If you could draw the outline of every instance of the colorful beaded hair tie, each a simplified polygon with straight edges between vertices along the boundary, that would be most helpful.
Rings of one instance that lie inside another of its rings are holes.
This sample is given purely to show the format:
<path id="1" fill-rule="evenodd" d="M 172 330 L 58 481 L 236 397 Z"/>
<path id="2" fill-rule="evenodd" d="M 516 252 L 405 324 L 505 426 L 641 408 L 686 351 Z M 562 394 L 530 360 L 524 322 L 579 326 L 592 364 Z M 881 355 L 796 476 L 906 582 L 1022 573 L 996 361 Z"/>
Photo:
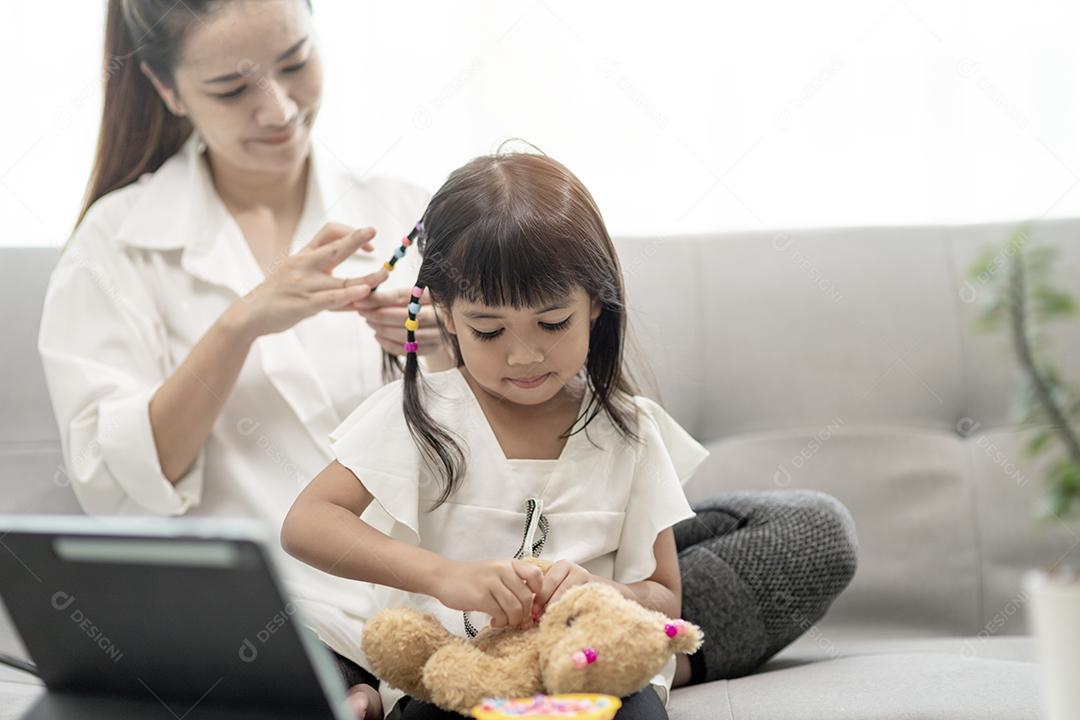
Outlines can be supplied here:
<path id="1" fill-rule="evenodd" d="M 407 331 L 407 339 L 403 346 L 406 354 L 417 352 L 418 345 L 415 339 L 415 332 L 418 327 L 417 316 L 420 310 L 420 299 L 423 293 L 423 287 L 418 284 L 413 287 L 411 294 L 412 298 L 408 306 L 408 317 L 404 325 Z M 413 244 L 424 230 L 422 222 L 417 222 L 413 229 L 402 239 L 401 245 L 395 250 L 393 256 L 382 265 L 389 272 L 393 271 L 397 263 L 405 254 L 408 247 Z"/>

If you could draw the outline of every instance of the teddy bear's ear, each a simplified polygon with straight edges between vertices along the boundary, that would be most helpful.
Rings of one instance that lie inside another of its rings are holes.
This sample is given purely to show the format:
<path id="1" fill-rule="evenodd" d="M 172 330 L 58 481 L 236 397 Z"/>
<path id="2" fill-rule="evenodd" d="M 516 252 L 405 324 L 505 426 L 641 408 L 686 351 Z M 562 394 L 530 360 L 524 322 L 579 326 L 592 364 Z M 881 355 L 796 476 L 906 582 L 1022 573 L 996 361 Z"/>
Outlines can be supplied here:
<path id="1" fill-rule="evenodd" d="M 665 621 L 662 630 L 668 638 L 672 652 L 692 654 L 700 648 L 704 638 L 703 633 L 698 626 L 682 619 Z"/>

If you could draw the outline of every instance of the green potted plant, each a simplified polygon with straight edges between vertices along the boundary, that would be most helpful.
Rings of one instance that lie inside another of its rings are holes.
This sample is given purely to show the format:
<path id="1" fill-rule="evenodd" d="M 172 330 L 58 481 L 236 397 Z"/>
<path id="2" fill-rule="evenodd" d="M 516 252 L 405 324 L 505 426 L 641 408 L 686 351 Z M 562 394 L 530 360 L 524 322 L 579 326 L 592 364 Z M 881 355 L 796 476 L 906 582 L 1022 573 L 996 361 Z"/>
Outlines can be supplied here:
<path id="1" fill-rule="evenodd" d="M 1080 440 L 1077 429 L 1080 412 L 1080 394 L 1067 385 L 1061 373 L 1045 356 L 1042 327 L 1077 315 L 1077 303 L 1069 293 L 1053 285 L 1051 275 L 1057 248 L 1031 244 L 1031 226 L 1021 226 L 1001 248 L 988 250 L 972 268 L 970 280 L 986 286 L 986 307 L 979 320 L 984 329 L 1006 327 L 1021 374 L 1017 405 L 1020 423 L 1037 427 L 1024 451 L 1030 458 L 1052 454 L 1048 481 L 1036 511 L 1044 522 L 1056 519 L 1071 523 L 1080 504 Z M 1029 571 L 1024 578 L 1024 592 L 1028 599 L 1028 615 L 1037 638 L 1044 682 L 1044 701 L 1047 720 L 1074 720 L 1080 717 L 1080 620 L 1080 579 L 1074 567 L 1055 567 Z"/>

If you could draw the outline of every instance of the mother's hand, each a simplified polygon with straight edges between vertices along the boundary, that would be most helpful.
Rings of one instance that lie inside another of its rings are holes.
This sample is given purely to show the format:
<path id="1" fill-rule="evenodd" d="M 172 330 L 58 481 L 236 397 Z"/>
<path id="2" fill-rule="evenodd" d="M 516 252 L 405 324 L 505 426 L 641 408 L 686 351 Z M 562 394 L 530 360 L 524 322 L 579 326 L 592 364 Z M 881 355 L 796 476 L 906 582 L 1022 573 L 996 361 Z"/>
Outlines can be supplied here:
<path id="1" fill-rule="evenodd" d="M 411 288 L 383 288 L 352 304 L 374 330 L 376 338 L 384 349 L 396 355 L 403 355 L 407 334 L 404 324 L 408 316 L 407 306 L 411 299 Z M 425 289 L 421 298 L 421 309 L 417 316 L 418 326 L 415 335 L 418 346 L 417 355 L 449 353 L 436 322 L 436 312 L 430 300 L 429 291 Z"/>
<path id="2" fill-rule="evenodd" d="M 334 268 L 361 248 L 369 252 L 375 250 L 371 243 L 376 231 L 369 227 L 357 229 L 337 223 L 328 223 L 321 228 L 309 244 L 294 254 L 284 258 L 262 283 L 242 298 L 235 306 L 242 316 L 242 325 L 252 338 L 287 330 L 300 321 L 323 310 L 351 310 L 351 304 L 369 296 L 372 289 L 389 276 L 385 268 L 369 275 L 352 278 L 341 278 L 331 275 Z"/>

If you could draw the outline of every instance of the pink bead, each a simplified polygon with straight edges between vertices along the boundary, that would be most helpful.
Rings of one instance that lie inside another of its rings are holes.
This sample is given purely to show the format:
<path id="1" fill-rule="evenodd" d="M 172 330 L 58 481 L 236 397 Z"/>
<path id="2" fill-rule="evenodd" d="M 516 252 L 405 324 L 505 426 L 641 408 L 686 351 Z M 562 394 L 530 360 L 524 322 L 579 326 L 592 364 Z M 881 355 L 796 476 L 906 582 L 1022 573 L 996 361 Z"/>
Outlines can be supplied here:
<path id="1" fill-rule="evenodd" d="M 575 668 L 580 669 L 585 667 L 588 663 L 585 653 L 581 651 L 576 651 L 572 656 L 572 658 Z"/>
<path id="2" fill-rule="evenodd" d="M 679 628 L 673 624 L 669 623 L 665 625 L 665 632 L 668 637 L 674 637 L 679 633 Z"/>
<path id="3" fill-rule="evenodd" d="M 401 245 L 404 247 L 409 247 L 411 243 L 410 239 L 406 236 L 401 240 Z"/>
<path id="4" fill-rule="evenodd" d="M 421 298 L 423 293 L 423 289 L 419 287 L 413 287 L 411 295 L 415 298 Z"/>
<path id="5" fill-rule="evenodd" d="M 417 352 L 418 348 L 418 342 L 410 342 L 406 341 L 404 345 L 405 353 L 413 352 Z"/>
<path id="6" fill-rule="evenodd" d="M 594 648 L 588 647 L 583 650 L 588 664 L 596 662 L 597 657 L 597 653 Z"/>

